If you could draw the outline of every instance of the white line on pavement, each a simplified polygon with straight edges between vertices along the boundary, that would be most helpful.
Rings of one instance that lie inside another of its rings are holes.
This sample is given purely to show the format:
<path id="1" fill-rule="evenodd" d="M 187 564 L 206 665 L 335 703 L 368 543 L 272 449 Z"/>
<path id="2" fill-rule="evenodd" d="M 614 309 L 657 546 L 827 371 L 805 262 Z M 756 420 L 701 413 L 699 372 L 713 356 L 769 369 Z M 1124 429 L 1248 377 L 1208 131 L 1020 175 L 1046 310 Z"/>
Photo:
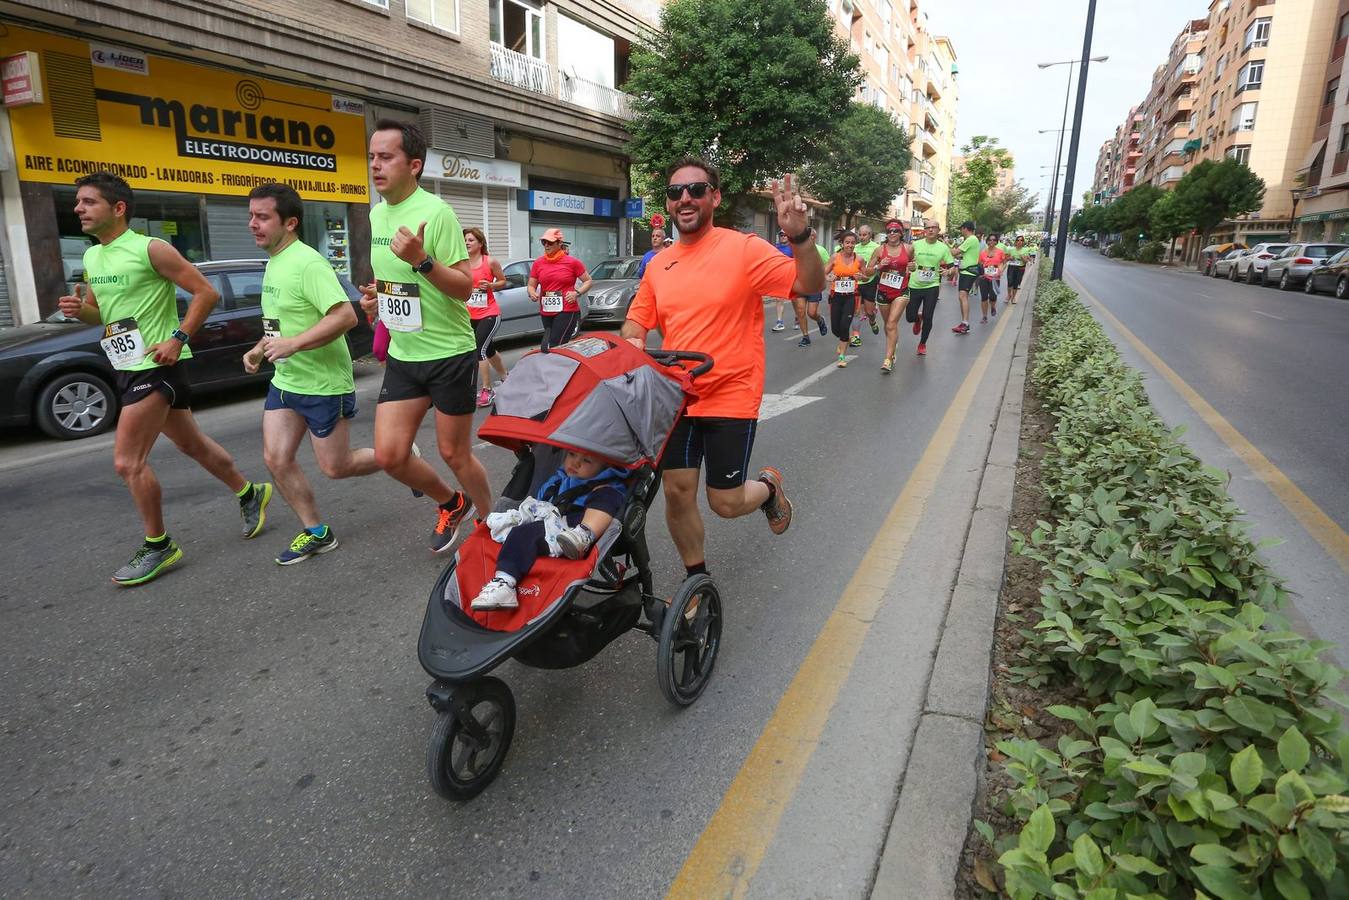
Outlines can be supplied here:
<path id="1" fill-rule="evenodd" d="M 1260 310 L 1251 310 L 1255 313 L 1266 317 L 1280 321 L 1284 321 L 1284 318 L 1279 316 L 1267 313 Z"/>
<path id="2" fill-rule="evenodd" d="M 797 395 L 811 385 L 825 377 L 837 369 L 836 363 L 831 363 L 780 392 L 785 396 Z M 849 363 L 858 358 L 855 354 L 844 356 Z"/>

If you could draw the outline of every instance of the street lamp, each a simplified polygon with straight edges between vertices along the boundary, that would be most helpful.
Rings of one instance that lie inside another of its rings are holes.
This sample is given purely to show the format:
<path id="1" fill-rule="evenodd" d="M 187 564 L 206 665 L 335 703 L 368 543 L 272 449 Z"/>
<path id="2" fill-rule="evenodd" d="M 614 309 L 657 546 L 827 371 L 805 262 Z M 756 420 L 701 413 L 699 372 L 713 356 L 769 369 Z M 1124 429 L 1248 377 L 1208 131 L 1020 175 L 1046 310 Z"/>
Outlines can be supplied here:
<path id="1" fill-rule="evenodd" d="M 1056 145 L 1055 170 L 1055 178 L 1051 188 L 1045 218 L 1047 224 L 1052 220 L 1052 212 L 1057 195 L 1058 180 L 1057 175 L 1061 159 L 1063 136 L 1067 129 L 1067 114 L 1074 70 L 1070 68 L 1070 73 L 1066 90 L 1062 124 L 1061 129 L 1048 129 L 1040 130 L 1041 134 L 1057 131 L 1059 135 Z M 1037 68 L 1042 70 L 1059 65 L 1072 65 L 1080 62 L 1077 58 L 1071 60 L 1037 63 Z M 1109 59 L 1108 55 L 1090 57 L 1090 61 L 1103 63 Z M 1091 12 L 1094 16 L 1094 4 Z"/>

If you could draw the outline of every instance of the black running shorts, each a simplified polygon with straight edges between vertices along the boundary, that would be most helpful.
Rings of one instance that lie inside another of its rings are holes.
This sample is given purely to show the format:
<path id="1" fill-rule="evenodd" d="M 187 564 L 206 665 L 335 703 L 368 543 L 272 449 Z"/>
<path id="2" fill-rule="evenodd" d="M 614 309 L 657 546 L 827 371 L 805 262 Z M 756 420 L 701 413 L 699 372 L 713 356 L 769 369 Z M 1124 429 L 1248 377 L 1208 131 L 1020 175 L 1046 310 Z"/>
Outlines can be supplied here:
<path id="1" fill-rule="evenodd" d="M 747 472 L 757 426 L 757 419 L 746 419 L 684 416 L 676 425 L 668 442 L 664 467 L 669 470 L 705 468 L 707 488 L 730 491 L 740 486 L 748 479 Z"/>
<path id="2" fill-rule="evenodd" d="M 959 275 L 958 290 L 962 292 L 968 292 L 972 290 L 977 279 L 977 275 L 972 272 L 961 271 Z"/>
<path id="3" fill-rule="evenodd" d="M 378 402 L 385 402 L 429 398 L 435 409 L 445 415 L 470 415 L 475 411 L 478 374 L 478 352 L 476 350 L 443 359 L 419 362 L 400 361 L 391 356 L 387 360 Z"/>
<path id="4" fill-rule="evenodd" d="M 1019 289 L 1024 275 L 1025 270 L 1023 266 L 1008 266 L 1007 270 L 1008 289 Z"/>
<path id="5" fill-rule="evenodd" d="M 172 409 L 191 409 L 191 389 L 181 365 L 173 365 L 135 371 L 116 371 L 116 386 L 122 406 L 129 406 L 156 392 L 164 393 Z"/>

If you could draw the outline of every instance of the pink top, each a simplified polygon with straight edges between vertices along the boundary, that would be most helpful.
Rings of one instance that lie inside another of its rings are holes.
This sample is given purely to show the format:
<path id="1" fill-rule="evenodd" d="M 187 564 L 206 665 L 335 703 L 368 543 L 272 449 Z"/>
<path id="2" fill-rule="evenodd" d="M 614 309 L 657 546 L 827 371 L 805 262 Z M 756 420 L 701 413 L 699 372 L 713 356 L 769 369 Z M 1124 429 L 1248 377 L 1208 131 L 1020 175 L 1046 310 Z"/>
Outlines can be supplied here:
<path id="1" fill-rule="evenodd" d="M 992 251 L 985 249 L 980 252 L 979 259 L 980 264 L 986 269 L 989 267 L 996 267 L 1000 270 L 1007 257 L 1004 251 L 995 247 Z"/>
<path id="2" fill-rule="evenodd" d="M 491 268 L 491 257 L 482 253 L 478 267 L 471 270 L 471 277 L 475 286 L 467 303 L 471 320 L 477 320 L 493 316 L 500 316 L 500 310 L 493 291 L 489 288 L 482 291 L 487 296 L 485 302 L 479 300 L 475 295 L 480 292 L 476 285 L 482 281 L 490 282 L 494 280 Z"/>

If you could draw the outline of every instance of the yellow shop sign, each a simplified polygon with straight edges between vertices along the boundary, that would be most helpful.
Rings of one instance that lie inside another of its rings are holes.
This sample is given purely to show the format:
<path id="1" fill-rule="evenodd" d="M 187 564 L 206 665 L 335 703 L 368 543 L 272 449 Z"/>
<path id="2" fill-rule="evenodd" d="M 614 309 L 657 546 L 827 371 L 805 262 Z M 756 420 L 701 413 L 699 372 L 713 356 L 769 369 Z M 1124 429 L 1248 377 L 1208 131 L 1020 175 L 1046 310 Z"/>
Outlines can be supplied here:
<path id="1" fill-rule="evenodd" d="M 69 185 L 81 175 L 100 170 L 115 172 L 137 189 L 245 196 L 256 185 L 275 181 L 292 185 L 305 199 L 368 202 L 365 123 L 362 106 L 325 93 L 264 80 L 248 75 L 10 26 L 0 37 L 0 56 L 34 51 L 43 70 L 45 102 L 9 110 L 20 180 Z"/>

